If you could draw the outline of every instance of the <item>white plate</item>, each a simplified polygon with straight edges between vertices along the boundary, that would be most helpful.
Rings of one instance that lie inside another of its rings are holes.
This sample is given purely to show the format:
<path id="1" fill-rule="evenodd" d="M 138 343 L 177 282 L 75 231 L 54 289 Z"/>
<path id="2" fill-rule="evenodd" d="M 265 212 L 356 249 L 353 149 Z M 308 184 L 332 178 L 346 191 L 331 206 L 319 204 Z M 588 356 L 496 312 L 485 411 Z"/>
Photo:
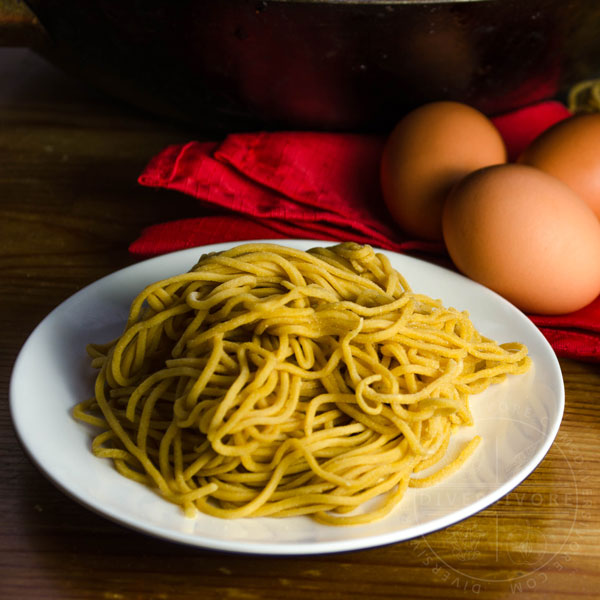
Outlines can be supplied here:
<path id="1" fill-rule="evenodd" d="M 167 502 L 148 489 L 119 475 L 108 461 L 95 458 L 90 451 L 91 431 L 71 418 L 71 407 L 91 394 L 94 375 L 85 352 L 86 343 L 108 341 L 121 332 L 131 301 L 146 284 L 189 270 L 203 252 L 223 250 L 233 244 L 222 244 L 185 250 L 147 260 L 106 277 L 81 290 L 50 313 L 29 337 L 15 364 L 10 387 L 10 405 L 16 432 L 34 462 L 61 490 L 85 506 L 121 524 L 149 534 L 198 547 L 256 554 L 314 554 L 362 549 L 406 540 L 446 527 L 480 511 L 508 493 L 535 469 L 551 446 L 560 425 L 564 406 L 564 388 L 559 364 L 548 342 L 524 314 L 493 292 L 453 272 L 407 256 L 386 252 L 395 268 L 404 274 L 413 290 L 441 299 L 445 305 L 468 310 L 474 323 L 483 334 L 499 342 L 520 341 L 528 345 L 535 367 L 524 375 L 512 377 L 470 400 L 476 425 L 458 432 L 450 448 L 450 453 L 477 432 L 484 440 L 465 466 L 441 484 L 427 489 L 409 489 L 405 499 L 389 517 L 374 524 L 349 527 L 321 526 L 307 517 L 227 520 L 201 515 L 194 519 L 185 518 L 178 507 Z M 274 240 L 304 250 L 328 242 Z"/>

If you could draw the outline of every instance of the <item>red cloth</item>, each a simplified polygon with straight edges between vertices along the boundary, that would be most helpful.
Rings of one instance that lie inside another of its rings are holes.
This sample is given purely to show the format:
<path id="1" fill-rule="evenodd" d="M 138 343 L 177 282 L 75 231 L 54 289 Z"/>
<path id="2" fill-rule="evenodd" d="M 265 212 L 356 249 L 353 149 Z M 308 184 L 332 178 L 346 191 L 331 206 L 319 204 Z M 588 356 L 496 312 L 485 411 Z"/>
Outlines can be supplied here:
<path id="1" fill-rule="evenodd" d="M 297 238 L 345 241 L 350 240 L 401 252 L 415 251 L 429 253 L 431 257 L 445 254 L 443 244 L 411 239 L 394 226 L 382 200 L 379 185 L 379 164 L 384 137 L 352 134 L 305 132 L 259 132 L 228 135 L 222 142 L 192 142 L 167 147 L 151 160 L 139 178 L 141 185 L 176 190 L 199 199 L 205 206 L 220 207 L 220 214 L 176 221 L 150 226 L 130 247 L 131 253 L 150 256 L 185 248 L 221 242 L 271 238 Z M 560 356 L 600 362 L 600 297 L 588 307 L 570 315 L 546 317 L 530 315 Z M 570 114 L 560 102 L 547 101 L 492 119 L 506 142 L 509 159 L 514 159 L 543 130 Z"/>
<path id="2" fill-rule="evenodd" d="M 379 160 L 384 140 L 377 136 L 299 132 L 230 134 L 222 143 L 192 141 L 187 144 L 169 147 L 153 159 L 138 180 L 144 185 L 178 190 L 228 211 L 218 220 L 195 220 L 195 227 L 187 221 L 185 234 L 177 229 L 183 222 L 168 224 L 146 230 L 140 239 L 131 246 L 131 252 L 148 255 L 180 248 L 239 239 L 260 239 L 266 226 L 278 236 L 315 239 L 352 240 L 398 251 L 417 249 L 443 251 L 441 244 L 407 239 L 392 225 L 379 191 Z M 243 237 L 234 237 L 234 230 L 241 233 Z"/>

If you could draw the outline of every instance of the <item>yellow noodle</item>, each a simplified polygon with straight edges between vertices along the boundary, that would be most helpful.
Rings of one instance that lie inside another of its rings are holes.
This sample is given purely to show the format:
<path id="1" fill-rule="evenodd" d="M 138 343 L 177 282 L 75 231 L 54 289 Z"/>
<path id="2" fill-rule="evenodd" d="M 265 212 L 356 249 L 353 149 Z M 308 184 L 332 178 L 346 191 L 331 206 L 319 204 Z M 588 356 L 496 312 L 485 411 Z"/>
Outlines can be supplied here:
<path id="1" fill-rule="evenodd" d="M 401 500 L 407 488 L 432 485 L 461 466 L 478 445 L 477 437 L 448 465 L 424 479 L 413 475 L 440 462 L 445 456 L 453 430 L 473 423 L 467 399 L 508 375 L 525 372 L 531 363 L 524 345 L 515 342 L 500 345 L 477 332 L 467 315 L 412 290 L 384 255 L 367 246 L 345 243 L 306 252 L 273 244 L 243 244 L 221 253 L 204 255 L 189 272 L 149 285 L 133 302 L 124 332 L 111 343 L 88 346 L 93 366 L 99 369 L 93 398 L 79 403 L 72 412 L 76 418 L 101 430 L 92 443 L 93 454 L 113 461 L 118 473 L 155 489 L 167 500 L 179 505 L 191 517 L 197 510 L 221 518 L 309 515 L 321 523 L 344 525 L 364 523 L 385 517 Z"/>
<path id="2" fill-rule="evenodd" d="M 572 113 L 593 113 L 600 112 L 600 79 L 591 79 L 578 82 L 569 90 L 567 100 L 567 106 Z"/>

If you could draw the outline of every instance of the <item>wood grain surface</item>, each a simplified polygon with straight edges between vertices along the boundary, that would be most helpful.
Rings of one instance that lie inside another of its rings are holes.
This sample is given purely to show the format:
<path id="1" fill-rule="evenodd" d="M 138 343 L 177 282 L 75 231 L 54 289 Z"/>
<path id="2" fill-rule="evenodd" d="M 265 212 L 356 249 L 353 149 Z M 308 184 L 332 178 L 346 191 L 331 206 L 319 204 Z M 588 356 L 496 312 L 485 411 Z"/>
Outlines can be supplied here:
<path id="1" fill-rule="evenodd" d="M 566 412 L 556 442 L 535 472 L 502 500 L 477 515 L 447 529 L 404 543 L 359 552 L 311 557 L 252 557 L 205 551 L 163 541 L 120 527 L 78 505 L 47 481 L 24 454 L 13 432 L 8 405 L 9 381 L 13 363 L 28 335 L 48 312 L 85 285 L 134 261 L 126 247 L 147 224 L 199 214 L 199 206 L 184 196 L 159 194 L 136 184 L 136 177 L 148 159 L 164 146 L 207 134 L 159 121 L 110 100 L 66 76 L 27 50 L 0 49 L 0 346 L 0 598 L 13 600 L 44 599 L 163 600 L 186 599 L 223 599 L 241 600 L 318 598 L 322 600 L 416 598 L 600 598 L 600 366 L 561 359 L 566 388 Z"/>

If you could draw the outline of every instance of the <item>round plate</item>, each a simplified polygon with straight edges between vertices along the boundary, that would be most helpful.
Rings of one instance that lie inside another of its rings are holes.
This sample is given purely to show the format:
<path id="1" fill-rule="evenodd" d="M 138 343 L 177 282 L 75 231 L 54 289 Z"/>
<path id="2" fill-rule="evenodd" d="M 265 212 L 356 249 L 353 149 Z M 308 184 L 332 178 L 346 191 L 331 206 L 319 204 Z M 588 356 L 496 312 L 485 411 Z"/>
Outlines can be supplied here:
<path id="1" fill-rule="evenodd" d="M 433 488 L 408 490 L 402 502 L 389 517 L 369 525 L 339 527 L 317 524 L 308 517 L 224 520 L 204 515 L 186 519 L 179 507 L 171 504 L 149 489 L 118 474 L 109 461 L 96 458 L 90 451 L 92 430 L 71 418 L 71 407 L 91 395 L 95 374 L 85 352 L 86 343 L 108 341 L 121 333 L 132 299 L 149 283 L 189 270 L 203 252 L 226 250 L 232 243 L 185 250 L 154 258 L 116 272 L 84 288 L 51 312 L 33 332 L 19 354 L 12 376 L 10 392 L 11 413 L 19 439 L 37 466 L 64 492 L 87 507 L 123 525 L 159 537 L 199 547 L 255 554 L 314 554 L 362 549 L 407 540 L 448 526 L 474 514 L 506 495 L 533 471 L 547 453 L 558 431 L 564 408 L 564 387 L 557 357 L 543 336 L 526 316 L 497 294 L 454 272 L 408 256 L 384 252 L 407 279 L 413 290 L 442 300 L 445 305 L 468 311 L 478 331 L 499 342 L 520 341 L 527 345 L 535 366 L 524 375 L 514 376 L 470 399 L 475 425 L 461 429 L 452 439 L 449 456 L 476 433 L 484 438 L 475 453 L 459 471 Z M 301 240 L 272 241 L 302 249 L 333 243 Z"/>

